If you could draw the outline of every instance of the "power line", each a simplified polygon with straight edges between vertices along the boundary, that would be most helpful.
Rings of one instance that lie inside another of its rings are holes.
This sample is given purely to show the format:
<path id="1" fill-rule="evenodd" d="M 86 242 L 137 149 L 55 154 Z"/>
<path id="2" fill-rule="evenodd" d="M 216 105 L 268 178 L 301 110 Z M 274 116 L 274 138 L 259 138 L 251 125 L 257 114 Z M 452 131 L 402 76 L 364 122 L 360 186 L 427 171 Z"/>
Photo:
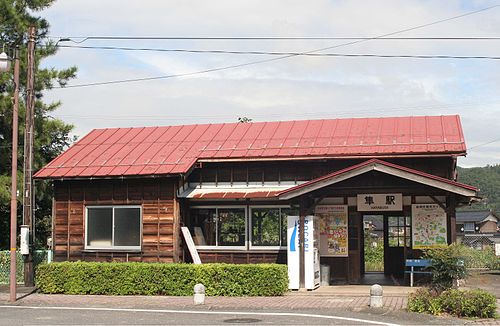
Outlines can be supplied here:
<path id="1" fill-rule="evenodd" d="M 467 149 L 470 151 L 471 149 L 475 149 L 475 148 L 487 145 L 500 141 L 500 138 L 496 139 L 483 143 L 473 146 Z"/>
<path id="2" fill-rule="evenodd" d="M 69 88 L 84 87 L 105 85 L 127 83 L 132 82 L 147 81 L 172 78 L 183 77 L 231 69 L 247 66 L 276 61 L 298 56 L 298 54 L 292 54 L 288 55 L 280 56 L 274 58 L 266 59 L 221 67 L 208 69 L 187 73 L 150 77 L 127 79 L 110 81 L 89 83 L 54 87 L 55 88 Z M 500 7 L 499 5 L 492 6 L 469 12 L 463 14 L 440 20 L 389 33 L 370 38 L 363 39 L 326 47 L 316 49 L 308 51 L 302 52 L 301 55 L 311 53 L 319 52 L 335 48 L 351 45 L 382 38 L 426 27 L 449 21 L 471 15 L 493 9 L 493 8 Z M 83 39 L 80 43 L 84 41 Z"/>
<path id="3" fill-rule="evenodd" d="M 401 107 L 375 107 L 359 109 L 348 108 L 348 107 L 341 108 L 341 111 L 305 112 L 292 112 L 288 111 L 286 114 L 290 116 L 296 115 L 302 117 L 307 116 L 315 118 L 319 118 L 326 115 L 335 115 L 335 117 L 344 116 L 350 116 L 367 113 L 378 112 L 400 112 L 402 111 L 448 109 L 459 107 L 476 106 L 480 104 L 491 103 L 495 103 L 500 100 L 494 101 L 471 102 L 448 104 L 440 104 L 425 106 Z M 69 118 L 88 119 L 111 120 L 117 120 L 124 121 L 129 120 L 146 119 L 171 120 L 176 121 L 180 119 L 189 119 L 212 120 L 215 118 L 227 118 L 231 116 L 227 114 L 215 115 L 217 114 L 205 115 L 188 115 L 171 117 L 173 115 L 126 115 L 120 114 L 119 116 L 115 115 L 59 115 L 51 118 Z M 274 117 L 282 117 L 284 113 L 271 113 L 256 114 L 252 114 L 251 118 L 257 118 L 261 117 L 265 118 Z M 233 113 L 233 117 L 242 114 L 240 113 Z"/>
<path id="4" fill-rule="evenodd" d="M 207 53 L 218 54 L 255 55 L 269 55 L 282 56 L 286 55 L 303 56 L 326 57 L 361 57 L 384 58 L 400 58 L 423 59 L 477 59 L 500 60 L 500 56 L 466 56 L 444 55 L 413 55 L 399 54 L 395 55 L 383 54 L 357 54 L 335 53 L 313 53 L 291 52 L 261 51 L 249 51 L 227 50 L 207 50 L 185 49 L 174 49 L 152 48 L 135 48 L 125 47 L 103 46 L 79 46 L 57 45 L 61 48 L 78 49 L 118 50 L 127 51 L 167 52 L 194 53 L 203 54 Z"/>
<path id="5" fill-rule="evenodd" d="M 258 40 L 269 41 L 312 40 L 392 40 L 445 40 L 449 41 L 462 40 L 500 40 L 500 37 L 380 37 L 375 39 L 372 37 L 331 37 L 327 36 L 311 37 L 209 37 L 187 36 L 68 36 L 64 37 L 60 36 L 49 36 L 46 38 L 62 41 L 70 41 L 76 43 L 82 43 L 88 40 L 203 40 L 217 40 L 228 41 L 232 40 L 239 41 L 249 41 Z"/>

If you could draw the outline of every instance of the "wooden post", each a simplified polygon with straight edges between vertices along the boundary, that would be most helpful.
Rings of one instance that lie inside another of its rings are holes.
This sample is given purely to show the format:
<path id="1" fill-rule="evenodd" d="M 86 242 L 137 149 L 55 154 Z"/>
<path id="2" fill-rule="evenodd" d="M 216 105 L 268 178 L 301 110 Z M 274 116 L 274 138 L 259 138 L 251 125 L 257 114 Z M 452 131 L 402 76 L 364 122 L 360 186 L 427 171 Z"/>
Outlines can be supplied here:
<path id="1" fill-rule="evenodd" d="M 35 27 L 31 26 L 29 29 L 28 52 L 28 63 L 26 98 L 26 122 L 24 142 L 24 186 L 23 209 L 23 224 L 28 226 L 30 231 L 29 240 L 29 254 L 25 257 L 24 268 L 24 280 L 25 286 L 34 286 L 33 255 L 32 257 L 33 245 L 33 193 L 32 176 L 34 129 L 34 78 L 35 56 Z"/>
<path id="2" fill-rule="evenodd" d="M 16 47 L 14 55 L 14 96 L 13 100 L 12 143 L 11 186 L 10 219 L 10 301 L 15 302 L 17 298 L 17 290 L 16 286 L 17 284 L 16 277 L 17 239 L 17 163 L 18 141 L 18 120 L 19 86 L 19 72 L 20 68 L 19 55 L 19 51 Z"/>

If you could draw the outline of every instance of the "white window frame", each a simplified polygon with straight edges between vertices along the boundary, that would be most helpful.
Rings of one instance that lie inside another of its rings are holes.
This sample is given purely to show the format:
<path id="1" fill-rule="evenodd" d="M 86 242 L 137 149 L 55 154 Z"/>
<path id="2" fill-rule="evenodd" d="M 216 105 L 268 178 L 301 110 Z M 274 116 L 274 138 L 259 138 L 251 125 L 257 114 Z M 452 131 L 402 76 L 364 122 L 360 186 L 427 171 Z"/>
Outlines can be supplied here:
<path id="1" fill-rule="evenodd" d="M 216 233 L 215 238 L 216 244 L 215 246 L 211 245 L 196 245 L 196 249 L 206 249 L 229 250 L 247 250 L 248 246 L 248 211 L 246 205 L 233 205 L 229 206 L 219 205 L 212 205 L 208 206 L 193 206 L 189 207 L 189 210 L 196 209 L 215 209 L 217 218 L 215 227 Z M 221 209 L 243 209 L 245 216 L 245 246 L 219 246 L 218 243 L 219 242 L 218 235 L 218 225 L 219 221 L 218 210 Z M 191 219 L 191 215 L 189 218 Z"/>
<path id="2" fill-rule="evenodd" d="M 92 205 L 85 207 L 85 217 L 84 236 L 85 250 L 104 250 L 111 251 L 130 250 L 139 251 L 142 249 L 143 237 L 143 220 L 142 205 Z M 140 230 L 140 242 L 139 246 L 114 246 L 115 219 L 115 208 L 139 208 Z M 108 247 L 90 246 L 87 241 L 89 228 L 88 227 L 88 208 L 112 208 L 112 234 L 111 241 L 112 245 Z"/>
<path id="3" fill-rule="evenodd" d="M 252 239 L 253 231 L 252 233 L 253 228 L 252 221 L 252 210 L 255 208 L 263 208 L 276 209 L 280 209 L 280 218 L 281 216 L 281 209 L 285 208 L 286 209 L 292 209 L 292 207 L 288 205 L 251 205 L 253 206 L 249 206 L 249 216 L 248 218 L 250 227 L 248 231 L 249 235 L 249 248 L 252 250 L 282 250 L 287 248 L 286 243 L 283 247 L 283 245 L 277 246 L 254 246 L 253 243 Z M 281 241 L 281 233 L 280 235 L 280 243 Z M 280 222 L 281 224 L 281 219 Z"/>

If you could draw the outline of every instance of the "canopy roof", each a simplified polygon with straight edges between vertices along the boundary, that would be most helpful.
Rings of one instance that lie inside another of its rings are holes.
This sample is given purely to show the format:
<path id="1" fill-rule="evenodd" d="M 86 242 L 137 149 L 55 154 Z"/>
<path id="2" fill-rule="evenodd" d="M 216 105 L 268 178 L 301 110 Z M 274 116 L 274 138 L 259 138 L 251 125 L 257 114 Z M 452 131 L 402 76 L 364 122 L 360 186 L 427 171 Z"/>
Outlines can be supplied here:
<path id="1" fill-rule="evenodd" d="M 96 129 L 92 131 L 35 174 L 35 178 L 47 178 L 51 179 L 167 175 L 187 174 L 198 160 L 253 160 L 338 158 L 347 157 L 376 157 L 426 155 L 465 155 L 466 149 L 459 115 L 448 116 L 393 117 L 383 118 L 359 118 L 270 122 L 187 125 L 158 127 Z"/>
<path id="2" fill-rule="evenodd" d="M 364 162 L 326 175 L 280 192 L 277 196 L 280 199 L 290 199 L 334 184 L 354 177 L 372 171 L 377 171 L 398 177 L 424 185 L 436 188 L 462 196 L 466 198 L 473 199 L 477 198 L 477 193 L 478 189 L 475 187 L 430 174 L 380 160 L 376 159 L 372 159 Z"/>

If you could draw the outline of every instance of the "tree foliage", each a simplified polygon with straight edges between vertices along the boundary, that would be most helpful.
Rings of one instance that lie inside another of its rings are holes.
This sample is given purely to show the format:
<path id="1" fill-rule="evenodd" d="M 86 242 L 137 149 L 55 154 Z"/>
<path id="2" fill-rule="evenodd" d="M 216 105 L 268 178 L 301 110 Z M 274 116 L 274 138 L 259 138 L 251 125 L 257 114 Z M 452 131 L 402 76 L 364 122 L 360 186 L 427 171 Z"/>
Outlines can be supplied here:
<path id="1" fill-rule="evenodd" d="M 22 154 L 24 133 L 27 59 L 27 33 L 29 26 L 36 26 L 35 85 L 35 123 L 34 158 L 33 166 L 35 171 L 53 159 L 73 141 L 69 134 L 73 127 L 60 120 L 52 118 L 49 114 L 58 108 L 60 103 L 44 103 L 43 98 L 43 92 L 57 85 L 63 86 L 76 75 L 76 66 L 60 70 L 50 67 L 41 67 L 40 62 L 45 58 L 55 54 L 57 50 L 56 44 L 52 41 L 46 41 L 49 30 L 49 22 L 37 15 L 40 11 L 50 6 L 54 0 L 0 0 L 0 46 L 5 46 L 5 50 L 12 58 L 15 46 L 19 48 L 20 58 L 19 146 L 18 179 L 18 189 L 22 189 Z M 12 140 L 12 98 L 14 90 L 13 77 L 13 69 L 8 73 L 0 73 L 0 148 L 2 155 L 0 155 L 0 248 L 7 248 L 9 226 L 11 170 Z M 45 239 L 50 229 L 51 201 L 51 189 L 45 183 L 38 183 L 36 191 L 37 196 L 35 205 L 36 209 L 35 215 L 37 228 L 36 236 L 40 243 L 45 243 Z M 20 205 L 18 205 L 18 221 L 20 222 Z M 18 203 L 22 202 L 19 197 Z"/>
<path id="2" fill-rule="evenodd" d="M 488 165 L 484 167 L 462 168 L 458 166 L 458 181 L 461 182 L 478 187 L 480 190 L 479 195 L 483 198 L 482 202 L 475 204 L 470 207 L 472 209 L 491 209 L 497 212 L 500 212 L 500 164 L 495 165 Z"/>

